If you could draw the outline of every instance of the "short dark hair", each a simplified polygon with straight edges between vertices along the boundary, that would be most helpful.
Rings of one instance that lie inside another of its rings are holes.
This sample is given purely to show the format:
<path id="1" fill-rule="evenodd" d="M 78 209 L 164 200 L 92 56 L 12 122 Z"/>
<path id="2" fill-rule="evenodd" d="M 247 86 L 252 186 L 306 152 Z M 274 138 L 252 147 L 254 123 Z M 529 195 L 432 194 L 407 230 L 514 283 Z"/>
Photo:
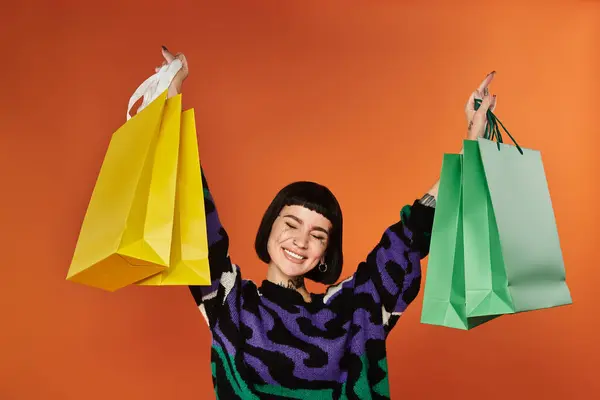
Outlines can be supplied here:
<path id="1" fill-rule="evenodd" d="M 267 246 L 272 227 L 274 223 L 284 206 L 299 205 L 321 214 L 331 222 L 332 227 L 329 233 L 328 244 L 325 256 L 325 261 L 327 268 L 324 272 L 320 271 L 319 266 L 308 272 L 304 277 L 320 283 L 331 284 L 336 282 L 341 273 L 343 264 L 342 241 L 343 221 L 341 208 L 333 193 L 326 187 L 314 182 L 301 181 L 292 183 L 281 189 L 272 201 L 264 214 L 258 229 L 255 242 L 255 249 L 258 256 L 263 262 L 267 263 L 271 261 Z"/>

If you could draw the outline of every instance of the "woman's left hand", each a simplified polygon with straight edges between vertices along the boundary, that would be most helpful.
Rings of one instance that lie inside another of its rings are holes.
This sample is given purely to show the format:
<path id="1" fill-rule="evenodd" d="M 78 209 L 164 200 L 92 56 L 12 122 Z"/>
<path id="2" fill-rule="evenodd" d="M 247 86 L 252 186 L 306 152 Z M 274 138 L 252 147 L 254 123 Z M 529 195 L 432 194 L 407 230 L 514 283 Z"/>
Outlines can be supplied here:
<path id="1" fill-rule="evenodd" d="M 475 91 L 470 96 L 465 107 L 465 112 L 468 125 L 468 131 L 467 138 L 470 140 L 475 140 L 479 137 L 483 137 L 484 135 L 487 124 L 487 113 L 488 109 L 494 111 L 496 104 L 496 95 L 490 95 L 488 87 L 495 75 L 495 70 L 486 76 L 486 77 Z M 480 107 L 475 111 L 475 100 L 478 99 L 482 101 Z"/>
<path id="2" fill-rule="evenodd" d="M 182 65 L 181 69 L 177 73 L 174 77 L 168 89 L 167 96 L 169 98 L 181 93 L 183 82 L 189 75 L 188 63 L 186 57 L 182 53 L 178 53 L 174 55 L 164 46 L 162 46 L 162 53 L 164 60 L 161 66 L 156 67 L 155 70 L 157 72 L 163 66 L 171 63 L 173 60 L 178 59 L 181 61 Z"/>

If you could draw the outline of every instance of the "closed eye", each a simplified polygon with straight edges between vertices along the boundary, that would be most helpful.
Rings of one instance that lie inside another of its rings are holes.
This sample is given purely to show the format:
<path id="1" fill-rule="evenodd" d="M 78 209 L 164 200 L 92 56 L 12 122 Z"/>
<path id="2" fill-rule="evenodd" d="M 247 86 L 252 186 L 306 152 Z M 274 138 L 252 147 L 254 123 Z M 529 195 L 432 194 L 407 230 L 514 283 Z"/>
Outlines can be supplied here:
<path id="1" fill-rule="evenodd" d="M 286 222 L 286 224 L 289 228 L 296 229 L 296 226 L 293 225 L 288 222 Z"/>

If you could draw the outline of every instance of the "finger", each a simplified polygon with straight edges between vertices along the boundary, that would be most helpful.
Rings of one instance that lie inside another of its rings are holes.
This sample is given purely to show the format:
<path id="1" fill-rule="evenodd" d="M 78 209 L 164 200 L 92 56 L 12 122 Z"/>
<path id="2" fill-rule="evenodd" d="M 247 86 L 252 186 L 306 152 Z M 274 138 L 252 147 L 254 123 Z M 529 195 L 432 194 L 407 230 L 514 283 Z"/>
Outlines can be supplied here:
<path id="1" fill-rule="evenodd" d="M 491 106 L 493 101 L 493 96 L 487 95 L 485 96 L 484 96 L 481 104 L 479 108 L 476 113 L 477 118 L 478 117 L 485 116 L 488 110 Z"/>
<path id="2" fill-rule="evenodd" d="M 497 103 L 497 99 L 496 95 L 493 95 L 493 99 L 491 103 L 490 109 L 493 113 L 495 111 Z"/>
<path id="3" fill-rule="evenodd" d="M 182 65 L 182 69 L 186 74 L 188 71 L 188 65 L 187 60 L 184 54 L 182 53 L 177 53 L 175 56 L 175 58 L 179 59 L 181 61 Z"/>
<path id="4" fill-rule="evenodd" d="M 480 94 L 483 94 L 484 91 L 489 85 L 493 79 L 495 75 L 495 73 L 497 72 L 493 71 L 486 76 L 477 89 Z"/>
<path id="5" fill-rule="evenodd" d="M 475 105 L 476 91 L 474 91 L 470 96 L 465 106 L 465 112 L 468 114 L 475 111 Z"/>
<path id="6" fill-rule="evenodd" d="M 162 46 L 162 54 L 165 59 L 166 62 L 169 63 L 175 58 L 171 52 L 164 46 Z"/>
<path id="7" fill-rule="evenodd" d="M 484 97 L 477 111 L 473 115 L 472 121 L 474 122 L 474 129 L 477 130 L 481 129 L 481 126 L 484 126 L 487 120 L 487 112 L 491 105 L 491 96 L 486 96 L 488 97 Z"/>

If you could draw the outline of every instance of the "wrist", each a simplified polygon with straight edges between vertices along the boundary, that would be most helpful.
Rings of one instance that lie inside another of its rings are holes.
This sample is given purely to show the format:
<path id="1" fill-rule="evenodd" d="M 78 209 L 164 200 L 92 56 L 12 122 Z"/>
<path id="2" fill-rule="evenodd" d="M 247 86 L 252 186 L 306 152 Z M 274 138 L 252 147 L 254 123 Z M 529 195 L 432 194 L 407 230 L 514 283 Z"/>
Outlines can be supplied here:
<path id="1" fill-rule="evenodd" d="M 427 194 L 434 198 L 435 199 L 437 199 L 439 188 L 440 180 L 436 181 L 434 185 L 428 190 L 426 194 Z"/>
<path id="2" fill-rule="evenodd" d="M 421 197 L 418 202 L 423 205 L 429 207 L 435 208 L 436 202 L 436 200 L 431 194 L 427 193 Z"/>
<path id="3" fill-rule="evenodd" d="M 435 207 L 436 205 L 439 187 L 439 179 L 423 196 L 420 200 L 419 198 L 419 203 L 423 204 L 423 205 L 431 207 Z"/>

